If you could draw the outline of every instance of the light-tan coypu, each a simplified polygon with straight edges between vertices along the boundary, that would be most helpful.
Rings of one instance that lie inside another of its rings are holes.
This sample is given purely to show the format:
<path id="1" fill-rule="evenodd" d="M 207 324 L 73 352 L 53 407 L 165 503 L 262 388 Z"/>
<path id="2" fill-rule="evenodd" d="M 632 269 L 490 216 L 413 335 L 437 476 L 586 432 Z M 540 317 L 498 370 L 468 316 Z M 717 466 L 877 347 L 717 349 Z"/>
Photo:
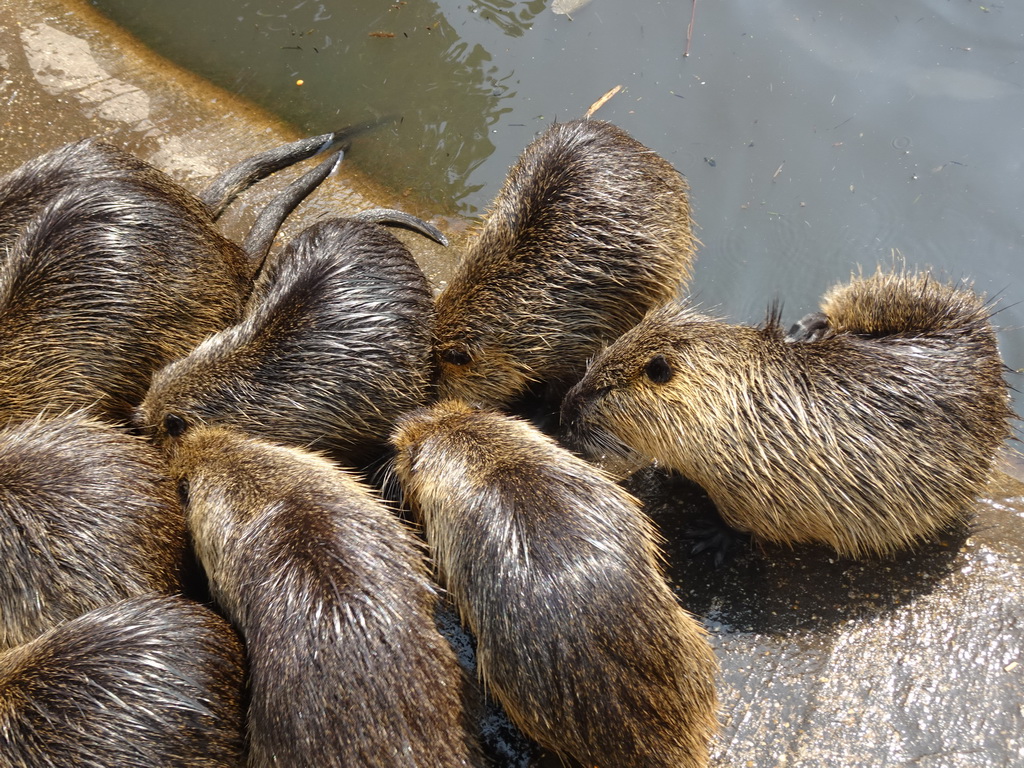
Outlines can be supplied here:
<path id="1" fill-rule="evenodd" d="M 181 577 L 186 555 L 186 524 L 161 455 L 148 442 L 78 413 L 39 418 L 0 429 L 0 579 L 0 649 L 22 644 L 60 623 L 117 600 L 151 592 L 176 592 L 182 589 Z"/>
<path id="2" fill-rule="evenodd" d="M 636 500 L 598 470 L 563 449 L 523 420 L 449 401 L 404 416 L 392 438 L 397 451 L 394 467 L 407 501 L 422 522 L 440 576 L 477 641 L 478 669 L 485 688 L 502 703 L 513 722 L 541 745 L 589 766 L 692 768 L 708 764 L 708 743 L 717 729 L 715 684 L 716 661 L 702 626 L 680 607 L 663 578 L 658 536 Z"/>
<path id="3" fill-rule="evenodd" d="M 251 768 L 291 765 L 451 768 L 481 764 L 463 702 L 465 678 L 453 652 L 433 623 L 436 597 L 428 578 L 421 545 L 395 514 L 356 479 L 315 453 L 274 444 L 223 428 L 196 426 L 172 444 L 171 470 L 178 483 L 197 554 L 208 577 L 211 595 L 244 637 L 248 654 L 250 699 L 248 721 Z"/>
<path id="4" fill-rule="evenodd" d="M 730 325 L 674 304 L 660 308 L 603 352 L 564 401 L 562 419 L 570 443 L 580 447 L 632 451 L 703 486 L 727 523 L 764 541 L 782 544 L 822 543 L 849 557 L 889 554 L 914 544 L 964 516 L 987 480 L 999 447 L 1009 435 L 1012 415 L 988 305 L 967 286 L 946 284 L 927 273 L 882 270 L 831 290 L 822 301 L 823 315 L 801 342 L 786 340 L 774 313 L 763 328 Z"/>
<path id="5" fill-rule="evenodd" d="M 381 226 L 351 219 L 330 219 L 310 227 L 267 262 L 259 276 L 241 322 L 207 338 L 189 354 L 158 371 L 135 420 L 159 441 L 174 440 L 195 425 L 225 425 L 278 442 L 327 451 L 346 467 L 371 463 L 384 448 L 395 419 L 404 411 L 423 405 L 428 397 L 430 344 L 433 310 L 429 284 L 407 247 Z"/>
<path id="6" fill-rule="evenodd" d="M 142 768 L 241 768 L 244 756 L 244 652 L 241 642 L 226 621 L 207 608 L 176 596 L 139 596 L 103 606 L 56 627 L 28 643 L 0 653 L 0 763 L 9 768 L 39 768 L 43 766 Z"/>
<path id="7" fill-rule="evenodd" d="M 552 126 L 529 145 L 513 167 L 459 269 L 438 297 L 434 350 L 439 396 L 504 408 L 529 392 L 557 404 L 568 387 L 582 376 L 589 358 L 641 319 L 648 310 L 675 296 L 689 276 L 697 242 L 692 233 L 686 181 L 668 162 L 612 124 L 595 120 L 577 120 Z"/>

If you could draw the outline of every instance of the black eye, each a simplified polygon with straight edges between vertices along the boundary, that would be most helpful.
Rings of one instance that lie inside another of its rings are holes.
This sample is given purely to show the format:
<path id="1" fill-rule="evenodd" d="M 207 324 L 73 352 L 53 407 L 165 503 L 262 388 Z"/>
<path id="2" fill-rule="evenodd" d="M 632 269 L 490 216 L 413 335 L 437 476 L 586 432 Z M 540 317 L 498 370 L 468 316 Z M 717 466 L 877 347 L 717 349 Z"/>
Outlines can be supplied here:
<path id="1" fill-rule="evenodd" d="M 177 488 L 178 496 L 182 507 L 187 508 L 189 501 L 189 482 L 187 478 L 183 477 L 178 481 Z"/>
<path id="2" fill-rule="evenodd" d="M 458 366 L 464 366 L 469 364 L 472 360 L 471 356 L 465 349 L 459 348 L 450 348 L 442 351 L 440 355 L 441 359 L 446 362 Z"/>
<path id="3" fill-rule="evenodd" d="M 663 355 L 656 355 L 649 360 L 644 370 L 645 374 L 653 383 L 660 384 L 666 383 L 673 377 L 673 370 L 670 364 Z"/>
<path id="4" fill-rule="evenodd" d="M 182 435 L 188 428 L 187 422 L 181 417 L 175 414 L 167 414 L 164 419 L 164 426 L 167 433 L 172 437 L 177 437 Z"/>

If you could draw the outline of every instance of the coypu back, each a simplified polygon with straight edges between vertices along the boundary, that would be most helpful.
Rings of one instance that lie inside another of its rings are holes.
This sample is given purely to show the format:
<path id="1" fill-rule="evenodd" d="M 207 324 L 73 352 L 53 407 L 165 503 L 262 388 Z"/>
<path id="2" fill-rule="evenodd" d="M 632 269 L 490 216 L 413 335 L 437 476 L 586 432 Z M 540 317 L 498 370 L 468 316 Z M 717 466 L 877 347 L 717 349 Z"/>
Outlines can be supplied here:
<path id="1" fill-rule="evenodd" d="M 110 421 L 126 421 L 145 393 L 151 372 L 188 351 L 205 336 L 239 319 L 250 270 L 240 249 L 216 232 L 202 204 L 164 175 L 107 145 L 85 142 L 70 157 L 80 164 L 111 168 L 109 176 L 75 175 L 76 163 L 52 177 L 38 178 L 39 188 L 31 194 L 21 188 L 31 187 L 31 174 L 16 172 L 22 196 L 0 206 L 0 221 L 19 223 L 8 235 L 0 269 L 0 417 L 29 418 L 38 413 L 88 407 Z M 28 218 L 22 202 L 32 199 Z"/>
<path id="2" fill-rule="evenodd" d="M 929 273 L 908 274 L 902 271 L 885 272 L 879 268 L 872 276 L 851 279 L 849 283 L 836 286 L 827 292 L 821 301 L 821 312 L 827 317 L 829 327 L 833 332 L 880 336 L 894 335 L 911 336 L 915 334 L 931 335 L 949 333 L 962 336 L 965 328 L 976 326 L 983 337 L 990 326 L 990 308 L 972 292 L 970 285 L 954 286 L 942 283 Z"/>
<path id="3" fill-rule="evenodd" d="M 926 275 L 880 274 L 831 291 L 824 304 L 831 328 L 816 340 L 787 342 L 774 317 L 762 329 L 729 325 L 672 304 L 654 312 L 595 359 L 583 380 L 567 396 L 562 411 L 570 442 L 579 448 L 631 451 L 676 470 L 705 489 L 728 524 L 764 540 L 785 544 L 819 542 L 846 556 L 884 555 L 912 545 L 964 516 L 987 481 L 998 449 L 1009 434 L 1010 409 L 1002 365 L 983 300 L 965 288 L 943 284 Z"/>
<path id="4" fill-rule="evenodd" d="M 402 522 L 358 481 L 317 454 L 265 442 L 224 428 L 196 427 L 175 442 L 171 457 L 172 474 L 178 479 L 197 553 L 209 577 L 211 594 L 244 636 L 249 662 L 249 766 L 276 766 L 278 756 L 287 755 L 293 765 L 453 768 L 478 764 L 477 748 L 467 726 L 462 699 L 463 677 L 453 652 L 433 623 L 436 597 L 428 581 L 421 547 Z"/>
<path id="5" fill-rule="evenodd" d="M 103 141 L 90 138 L 63 146 L 30 160 L 0 179 L 0 245 L 8 245 L 22 227 L 49 201 L 69 184 L 98 183 L 136 178 L 158 186 L 166 177 L 147 163 Z"/>
<path id="6" fill-rule="evenodd" d="M 239 768 L 244 757 L 244 649 L 231 627 L 210 610 L 179 597 L 144 596 L 109 604 L 69 621 L 26 644 L 0 654 L 0 763 L 11 768 L 38 768 L 42 766 L 116 766 L 122 768 Z"/>
<path id="7" fill-rule="evenodd" d="M 221 424 L 292 445 L 329 450 L 343 464 L 360 464 L 383 449 L 395 417 L 422 404 L 427 396 L 432 305 L 428 282 L 404 244 L 378 225 L 334 219 L 309 228 L 267 263 L 258 277 L 241 323 L 209 338 L 188 355 L 157 372 L 136 420 L 163 441 L 197 424 Z"/>
<path id="8" fill-rule="evenodd" d="M 443 581 L 477 640 L 478 667 L 484 684 L 523 731 L 542 745 L 587 765 L 687 767 L 707 765 L 709 741 L 717 729 L 714 678 L 717 665 L 703 628 L 678 605 L 662 574 L 657 534 L 636 500 L 607 477 L 520 420 L 449 401 L 404 416 L 392 438 L 397 450 L 395 468 L 408 502 L 420 519 Z"/>
<path id="9" fill-rule="evenodd" d="M 23 643 L 54 626 L 112 601 L 148 592 L 178 592 L 185 553 L 185 523 L 160 455 L 147 443 L 79 414 L 37 419 L 0 430 L 0 563 L 0 649 Z"/>
<path id="10" fill-rule="evenodd" d="M 695 251 L 685 179 L 665 160 L 612 124 L 594 120 L 578 120 L 554 125 L 528 146 L 508 175 L 464 261 L 437 300 L 438 318 L 434 349 L 440 395 L 497 406 L 508 405 L 537 382 L 549 387 L 548 396 L 558 401 L 566 388 L 582 375 L 588 358 L 641 319 L 647 310 L 675 296 L 689 275 Z"/>

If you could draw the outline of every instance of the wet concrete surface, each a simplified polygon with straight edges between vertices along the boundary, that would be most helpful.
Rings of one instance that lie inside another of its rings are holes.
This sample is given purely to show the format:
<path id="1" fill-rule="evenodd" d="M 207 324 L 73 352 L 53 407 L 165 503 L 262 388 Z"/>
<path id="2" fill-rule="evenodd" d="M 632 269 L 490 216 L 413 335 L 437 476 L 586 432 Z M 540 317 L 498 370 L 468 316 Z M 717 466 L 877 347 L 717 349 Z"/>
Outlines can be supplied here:
<path id="1" fill-rule="evenodd" d="M 83 2 L 54 0 L 0 0 L 0 174 L 47 150 L 87 136 L 101 136 L 147 160 L 193 191 L 200 191 L 211 177 L 239 160 L 270 147 L 299 137 L 295 130 L 265 112 L 172 65 L 138 43 Z M 344 215 L 375 206 L 399 207 L 429 219 L 431 212 L 418 208 L 416 199 L 389 191 L 345 165 L 289 218 L 276 241 L 280 245 L 319 218 Z M 284 171 L 244 193 L 221 220 L 225 233 L 240 240 L 263 205 L 298 175 L 298 168 Z M 443 249 L 401 233 L 429 264 L 442 258 Z"/>
<path id="2" fill-rule="evenodd" d="M 724 726 L 713 764 L 723 766 L 919 766 L 956 768 L 1024 765 L 1024 482 L 1020 459 L 1007 459 L 973 512 L 972 520 L 911 552 L 885 560 L 850 561 L 823 549 L 751 549 L 716 568 L 709 555 L 691 556 L 684 531 L 701 505 L 701 494 L 681 484 L 649 479 L 638 490 L 661 499 L 648 507 L 668 541 L 669 573 L 682 604 L 704 618 L 723 668 L 719 688 Z"/>
<path id="3" fill-rule="evenodd" d="M 682 603 L 706 622 L 722 666 L 719 689 L 723 730 L 714 750 L 715 766 L 907 766 L 941 768 L 1024 765 L 1024 461 L 1009 451 L 986 494 L 978 501 L 971 522 L 909 553 L 888 560 L 852 562 L 818 549 L 753 549 L 716 568 L 707 555 L 692 556 L 683 532 L 706 503 L 694 488 L 649 472 L 633 483 L 665 536 L 668 573 Z M 296 136 L 289 128 L 138 47 L 82 4 L 52 0 L 0 0 L 0 173 L 54 146 L 88 135 L 101 135 L 150 161 L 193 190 L 234 160 Z M 292 217 L 279 242 L 320 217 L 347 213 L 377 204 L 402 207 L 429 218 L 414 199 L 395 194 L 344 168 Z M 286 172 L 245 194 L 225 222 L 227 234 L 240 237 L 260 206 L 293 177 Z M 538 756 L 513 738 L 503 765 L 559 765 L 554 756 Z M 448 256 L 417 239 L 414 249 L 434 277 Z M 465 222 L 448 222 L 459 233 Z"/>

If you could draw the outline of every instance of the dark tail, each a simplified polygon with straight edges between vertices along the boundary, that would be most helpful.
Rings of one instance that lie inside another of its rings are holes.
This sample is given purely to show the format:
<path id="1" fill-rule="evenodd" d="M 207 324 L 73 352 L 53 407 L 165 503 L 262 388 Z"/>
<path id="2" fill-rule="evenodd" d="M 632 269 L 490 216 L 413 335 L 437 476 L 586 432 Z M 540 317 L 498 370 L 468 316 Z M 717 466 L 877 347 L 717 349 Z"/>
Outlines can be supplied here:
<path id="1" fill-rule="evenodd" d="M 300 161 L 329 150 L 341 144 L 347 145 L 347 135 L 343 132 L 334 132 L 304 139 L 271 149 L 242 161 L 216 177 L 201 194 L 200 198 L 214 220 L 218 219 L 240 193 L 255 183 L 280 170 Z"/>
<path id="2" fill-rule="evenodd" d="M 303 139 L 276 147 L 242 161 L 219 175 L 201 193 L 200 197 L 213 219 L 217 220 L 240 193 L 257 182 L 276 172 L 313 156 L 335 150 L 347 151 L 353 138 L 396 119 L 393 115 L 382 118 L 352 125 L 337 131 Z"/>
<path id="3" fill-rule="evenodd" d="M 396 209 L 380 208 L 375 208 L 362 211 L 348 218 L 359 221 L 399 226 L 412 230 L 446 247 L 450 244 L 444 234 L 434 226 L 412 215 Z"/>
<path id="4" fill-rule="evenodd" d="M 254 268 L 253 274 L 258 274 L 269 251 L 279 228 L 286 218 L 302 200 L 337 168 L 344 156 L 344 151 L 339 151 L 293 182 L 273 199 L 260 213 L 246 237 L 242 246 Z"/>

